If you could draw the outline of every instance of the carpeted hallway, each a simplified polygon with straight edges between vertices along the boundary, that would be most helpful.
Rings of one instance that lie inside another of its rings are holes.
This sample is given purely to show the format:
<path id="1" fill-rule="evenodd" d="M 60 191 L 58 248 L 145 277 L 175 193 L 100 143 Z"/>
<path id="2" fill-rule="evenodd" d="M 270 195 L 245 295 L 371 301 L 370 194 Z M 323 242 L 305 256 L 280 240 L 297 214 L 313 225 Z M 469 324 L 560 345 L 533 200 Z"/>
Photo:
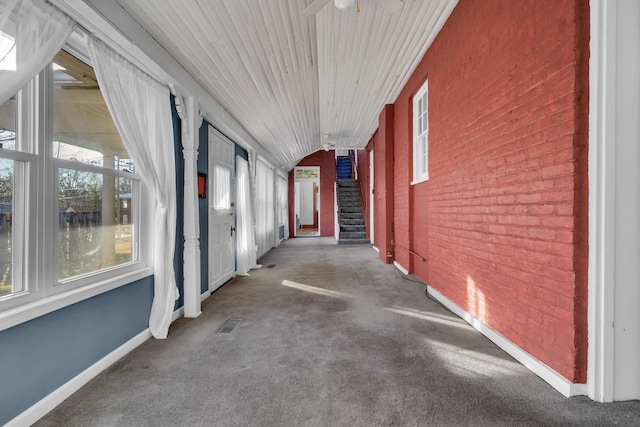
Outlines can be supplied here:
<path id="1" fill-rule="evenodd" d="M 555 425 L 567 426 L 640 425 L 640 401 L 600 405 L 584 397 L 567 399 L 491 343 L 478 332 L 425 296 L 425 285 L 402 278 L 393 266 L 381 263 L 370 246 L 337 246 L 333 239 L 289 239 L 260 260 L 264 267 L 229 282 L 203 303 L 203 314 L 196 319 L 180 319 L 173 324 L 167 341 L 150 339 L 59 406 L 36 425 L 41 426 L 437 426 Z M 228 319 L 241 320 L 230 333 L 218 333 Z"/>

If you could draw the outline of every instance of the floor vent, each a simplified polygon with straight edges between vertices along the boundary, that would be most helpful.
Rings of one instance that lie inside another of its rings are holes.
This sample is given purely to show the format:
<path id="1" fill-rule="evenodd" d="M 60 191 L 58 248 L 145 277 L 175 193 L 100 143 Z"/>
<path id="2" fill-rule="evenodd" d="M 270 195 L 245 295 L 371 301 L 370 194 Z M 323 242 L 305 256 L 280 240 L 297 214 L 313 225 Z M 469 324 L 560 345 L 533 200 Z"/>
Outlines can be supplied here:
<path id="1" fill-rule="evenodd" d="M 277 266 L 275 264 L 271 264 L 269 265 L 268 265 L 264 268 L 273 268 Z"/>
<path id="2" fill-rule="evenodd" d="M 228 319 L 224 324 L 218 331 L 218 333 L 229 333 L 242 321 L 239 319 Z"/>

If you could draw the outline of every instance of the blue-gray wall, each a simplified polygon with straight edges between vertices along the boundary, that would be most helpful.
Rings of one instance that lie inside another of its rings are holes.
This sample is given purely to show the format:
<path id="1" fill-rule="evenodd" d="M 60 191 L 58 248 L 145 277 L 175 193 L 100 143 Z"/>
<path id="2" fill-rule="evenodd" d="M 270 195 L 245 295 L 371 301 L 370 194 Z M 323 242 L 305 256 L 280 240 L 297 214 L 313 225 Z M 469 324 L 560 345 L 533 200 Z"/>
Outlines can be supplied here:
<path id="1" fill-rule="evenodd" d="M 184 159 L 182 151 L 181 132 L 181 120 L 177 112 L 175 105 L 175 97 L 171 95 L 171 106 L 173 127 L 174 147 L 176 182 L 176 193 L 177 203 L 175 251 L 174 256 L 174 267 L 177 287 L 179 291 L 180 295 L 174 306 L 174 310 L 176 310 L 184 305 L 183 289 L 184 291 L 183 268 L 184 230 L 183 224 L 184 218 Z"/>
<path id="2" fill-rule="evenodd" d="M 147 328 L 153 295 L 153 277 L 151 276 L 77 303 L 0 332 L 0 425 L 3 425 L 76 376 Z"/>
<path id="3" fill-rule="evenodd" d="M 208 198 L 200 198 L 199 203 L 200 244 L 201 256 L 201 293 L 208 291 Z M 208 174 L 208 128 L 209 124 L 204 120 L 199 130 L 199 143 L 197 165 L 198 172 Z"/>
<path id="4" fill-rule="evenodd" d="M 244 148 L 237 144 L 235 144 L 235 155 L 240 157 L 248 161 L 248 152 Z"/>

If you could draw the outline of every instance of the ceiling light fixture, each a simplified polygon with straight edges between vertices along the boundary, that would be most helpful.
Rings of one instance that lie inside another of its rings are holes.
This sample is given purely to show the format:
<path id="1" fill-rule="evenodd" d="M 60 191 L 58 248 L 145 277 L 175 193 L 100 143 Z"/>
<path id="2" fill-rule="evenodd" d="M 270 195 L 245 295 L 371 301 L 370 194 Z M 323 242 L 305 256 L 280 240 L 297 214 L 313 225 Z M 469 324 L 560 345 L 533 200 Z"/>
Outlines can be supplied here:
<path id="1" fill-rule="evenodd" d="M 325 151 L 329 151 L 331 149 L 335 147 L 336 143 L 334 140 L 331 140 L 331 135 L 329 134 L 325 134 L 324 137 L 325 137 L 325 141 L 323 142 L 322 147 Z"/>

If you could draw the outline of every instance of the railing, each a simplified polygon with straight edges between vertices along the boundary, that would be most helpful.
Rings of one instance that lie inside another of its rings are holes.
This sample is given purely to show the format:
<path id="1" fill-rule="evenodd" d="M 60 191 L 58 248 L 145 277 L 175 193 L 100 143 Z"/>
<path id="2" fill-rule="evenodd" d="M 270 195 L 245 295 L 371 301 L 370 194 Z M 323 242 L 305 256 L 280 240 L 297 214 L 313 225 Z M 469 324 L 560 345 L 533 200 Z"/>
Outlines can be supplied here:
<path id="1" fill-rule="evenodd" d="M 349 150 L 349 156 L 351 164 L 351 179 L 356 179 L 356 167 L 357 165 L 355 159 L 355 150 Z"/>

